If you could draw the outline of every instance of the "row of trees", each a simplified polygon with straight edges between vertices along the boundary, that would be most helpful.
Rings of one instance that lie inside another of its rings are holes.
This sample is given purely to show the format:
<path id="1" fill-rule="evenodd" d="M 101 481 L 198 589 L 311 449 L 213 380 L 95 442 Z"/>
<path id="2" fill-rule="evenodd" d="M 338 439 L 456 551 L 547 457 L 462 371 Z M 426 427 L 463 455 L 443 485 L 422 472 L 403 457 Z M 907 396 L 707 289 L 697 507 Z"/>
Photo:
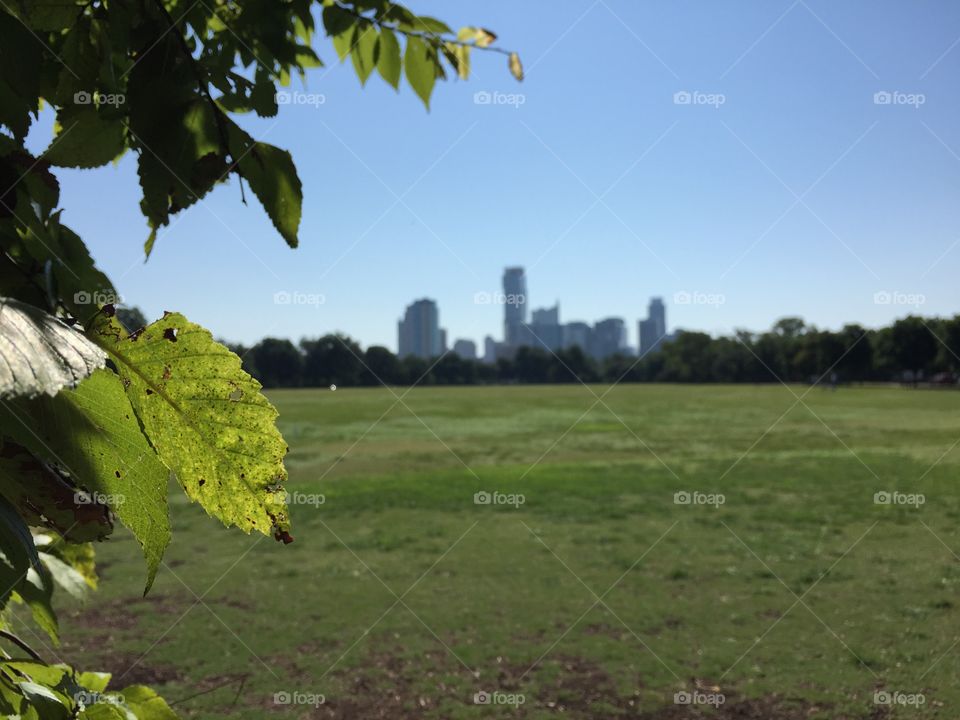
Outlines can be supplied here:
<path id="1" fill-rule="evenodd" d="M 838 331 L 820 330 L 796 318 L 781 319 L 766 333 L 739 331 L 733 336 L 715 337 L 699 332 L 682 332 L 675 340 L 640 359 L 616 354 L 599 363 L 576 347 L 556 352 L 534 347 L 520 348 L 513 359 L 501 359 L 494 364 L 462 359 L 451 352 L 433 361 L 412 357 L 400 358 L 383 346 L 364 348 L 344 335 L 327 335 L 317 339 L 303 339 L 298 346 L 285 339 L 267 338 L 249 348 L 239 345 L 230 346 L 243 360 L 243 367 L 268 387 L 304 387 L 433 384 L 551 383 L 611 381 L 640 382 L 784 382 L 951 381 L 960 371 L 960 314 L 950 319 L 909 316 L 876 331 L 850 324 Z"/>

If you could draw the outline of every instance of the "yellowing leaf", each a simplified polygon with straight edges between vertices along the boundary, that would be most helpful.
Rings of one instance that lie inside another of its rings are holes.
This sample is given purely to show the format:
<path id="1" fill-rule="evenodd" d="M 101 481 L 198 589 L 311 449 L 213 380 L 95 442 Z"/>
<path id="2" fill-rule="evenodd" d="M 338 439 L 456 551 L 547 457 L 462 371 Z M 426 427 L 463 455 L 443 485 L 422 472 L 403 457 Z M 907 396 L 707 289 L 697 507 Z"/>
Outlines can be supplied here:
<path id="1" fill-rule="evenodd" d="M 213 339 L 209 332 L 178 314 L 169 314 L 129 338 L 116 321 L 101 324 L 95 331 L 100 344 L 107 350 L 117 367 L 130 401 L 145 433 L 162 461 L 173 471 L 187 495 L 229 526 L 236 526 L 247 532 L 254 530 L 288 541 L 288 519 L 282 485 L 287 475 L 282 461 L 288 448 L 275 425 L 277 412 L 260 391 L 261 385 L 241 369 L 241 359 Z"/>
<path id="2" fill-rule="evenodd" d="M 519 81 L 523 81 L 524 77 L 524 70 L 519 55 L 515 52 L 509 54 L 508 64 L 511 74 Z"/>

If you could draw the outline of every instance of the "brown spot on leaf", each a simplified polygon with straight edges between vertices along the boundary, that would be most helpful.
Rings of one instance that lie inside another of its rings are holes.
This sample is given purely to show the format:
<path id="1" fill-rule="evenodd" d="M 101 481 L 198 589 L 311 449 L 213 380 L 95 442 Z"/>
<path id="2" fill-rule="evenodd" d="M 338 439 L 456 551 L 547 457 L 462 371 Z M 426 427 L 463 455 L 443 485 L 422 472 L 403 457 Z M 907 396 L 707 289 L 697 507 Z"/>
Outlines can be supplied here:
<path id="1" fill-rule="evenodd" d="M 163 337 L 167 340 L 173 342 L 177 342 L 177 332 L 176 328 L 166 328 L 163 333 Z"/>

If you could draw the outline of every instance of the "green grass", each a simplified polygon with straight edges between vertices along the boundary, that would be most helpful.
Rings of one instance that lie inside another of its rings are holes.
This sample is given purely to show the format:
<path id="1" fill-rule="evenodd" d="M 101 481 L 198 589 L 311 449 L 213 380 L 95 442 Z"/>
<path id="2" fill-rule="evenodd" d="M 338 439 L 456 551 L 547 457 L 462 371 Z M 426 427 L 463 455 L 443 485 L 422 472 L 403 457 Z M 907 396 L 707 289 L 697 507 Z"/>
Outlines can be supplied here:
<path id="1" fill-rule="evenodd" d="M 325 495 L 325 504 L 293 506 L 295 544 L 288 546 L 224 529 L 172 492 L 174 540 L 153 592 L 140 600 L 144 572 L 135 543 L 123 533 L 99 550 L 102 580 L 95 602 L 64 612 L 62 657 L 83 667 L 110 669 L 119 676 L 144 655 L 119 683 L 150 681 L 172 700 L 209 690 L 176 706 L 188 717 L 527 717 L 612 717 L 671 711 L 674 691 L 717 685 L 732 704 L 761 698 L 815 718 L 872 717 L 877 688 L 926 695 L 922 708 L 893 708 L 892 717 L 955 717 L 960 700 L 960 559 L 958 468 L 960 461 L 960 393 L 880 389 L 811 390 L 801 403 L 783 386 L 617 386 L 597 404 L 606 387 L 519 387 L 414 389 L 399 404 L 388 389 L 272 392 L 289 445 L 290 491 Z M 472 695 L 481 690 L 523 693 L 527 702 L 518 710 L 473 705 Z M 875 491 L 923 492 L 927 503 L 917 509 L 873 504 Z M 274 706 L 274 692 L 323 693 L 325 708 Z M 724 494 L 721 507 L 675 505 L 677 490 Z M 523 494 L 521 507 L 474 505 L 475 491 Z M 250 675 L 237 696 L 240 675 Z"/>

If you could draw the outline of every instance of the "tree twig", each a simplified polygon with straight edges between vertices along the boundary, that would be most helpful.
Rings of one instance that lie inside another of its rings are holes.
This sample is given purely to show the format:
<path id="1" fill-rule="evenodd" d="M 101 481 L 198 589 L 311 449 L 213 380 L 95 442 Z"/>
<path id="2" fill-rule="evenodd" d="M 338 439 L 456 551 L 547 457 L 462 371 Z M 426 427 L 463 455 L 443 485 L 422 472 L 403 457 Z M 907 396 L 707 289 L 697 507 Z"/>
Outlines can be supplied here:
<path id="1" fill-rule="evenodd" d="M 44 662 L 43 658 L 24 641 L 13 633 L 5 630 L 0 630 L 0 638 L 3 638 L 16 645 L 32 657 L 32 659 L 40 663 Z"/>

